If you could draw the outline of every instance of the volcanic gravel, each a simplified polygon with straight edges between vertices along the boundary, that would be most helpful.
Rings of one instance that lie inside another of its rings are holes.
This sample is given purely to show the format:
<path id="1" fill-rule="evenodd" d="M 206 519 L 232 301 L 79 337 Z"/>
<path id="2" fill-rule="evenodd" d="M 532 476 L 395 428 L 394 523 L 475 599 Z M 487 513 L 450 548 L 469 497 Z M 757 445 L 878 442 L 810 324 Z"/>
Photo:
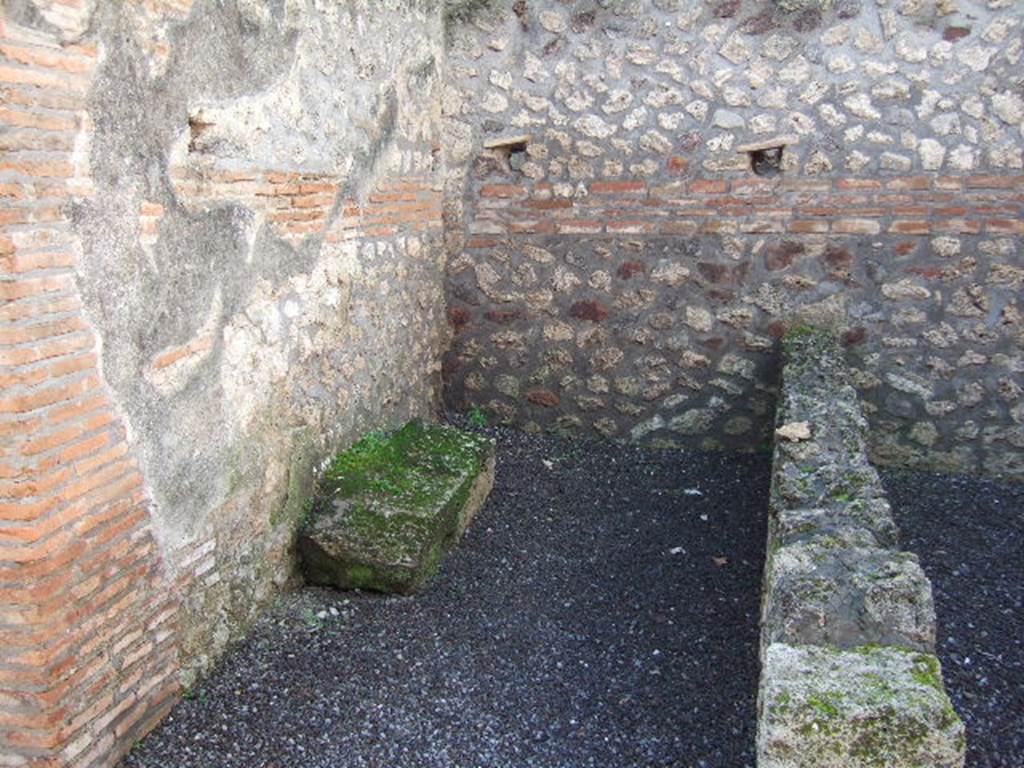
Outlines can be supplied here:
<path id="1" fill-rule="evenodd" d="M 937 649 L 949 694 L 967 729 L 968 756 L 966 768 L 1022 768 L 1024 764 L 1024 485 L 913 472 L 884 471 L 882 476 L 901 529 L 901 546 L 918 554 L 933 587 L 938 623 Z"/>
<path id="2" fill-rule="evenodd" d="M 582 444 L 491 428 L 498 441 L 498 479 L 490 499 L 440 573 L 421 596 L 403 598 L 309 588 L 285 597 L 226 658 L 217 672 L 186 699 L 124 762 L 125 767 L 427 768 L 739 767 L 753 766 L 759 606 L 769 472 L 769 457 L 651 451 L 608 444 Z"/>

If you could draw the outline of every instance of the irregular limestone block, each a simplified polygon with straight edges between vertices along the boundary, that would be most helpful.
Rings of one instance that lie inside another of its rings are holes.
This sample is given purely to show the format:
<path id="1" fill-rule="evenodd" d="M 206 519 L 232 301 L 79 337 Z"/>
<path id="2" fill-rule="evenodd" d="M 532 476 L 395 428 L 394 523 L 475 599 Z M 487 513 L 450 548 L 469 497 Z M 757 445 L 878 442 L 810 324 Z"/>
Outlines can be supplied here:
<path id="1" fill-rule="evenodd" d="M 762 641 L 765 646 L 776 642 L 823 645 L 845 648 L 873 643 L 901 646 L 923 651 L 933 650 L 935 637 L 935 616 L 931 586 L 914 554 L 886 549 L 836 546 L 825 538 L 778 548 L 769 554 L 762 612 Z"/>
<path id="2" fill-rule="evenodd" d="M 899 531 L 891 515 L 891 507 L 885 498 L 857 499 L 828 507 L 801 508 L 791 509 L 785 508 L 772 510 L 770 539 L 777 548 L 795 543 L 815 541 L 835 548 L 858 547 L 896 548 Z"/>
<path id="3" fill-rule="evenodd" d="M 939 662 L 935 656 L 902 649 L 870 646 L 843 651 L 809 646 L 794 646 L 778 643 L 767 648 L 760 685 L 757 745 L 758 768 L 962 768 L 965 757 L 965 730 L 943 687 Z"/>
<path id="4" fill-rule="evenodd" d="M 445 555 L 453 547 L 492 488 L 494 476 L 494 446 L 492 440 L 443 425 L 425 425 L 415 420 L 391 435 L 370 434 L 334 459 L 320 482 L 320 493 L 300 531 L 298 546 L 306 579 L 312 583 L 406 594 L 415 592 L 437 571 Z"/>
<path id="5" fill-rule="evenodd" d="M 856 391 L 849 385 L 830 377 L 812 375 L 804 372 L 792 385 L 787 379 L 787 388 L 778 413 L 785 423 L 808 421 L 812 434 L 819 436 L 830 433 L 867 436 L 868 424 L 860 409 Z M 787 374 L 801 363 L 791 362 L 784 368 Z M 820 392 L 827 392 L 829 397 L 821 398 Z"/>
<path id="6" fill-rule="evenodd" d="M 827 330 L 799 327 L 788 332 L 783 342 L 786 358 L 783 374 L 784 385 L 777 413 L 780 424 L 804 421 L 808 422 L 815 440 L 826 445 L 833 443 L 837 445 L 864 438 L 867 434 L 868 424 L 862 413 L 856 391 L 851 383 L 842 348 L 834 334 Z"/>
<path id="7" fill-rule="evenodd" d="M 801 461 L 791 460 L 781 456 L 781 450 L 777 450 L 772 477 L 771 500 L 773 507 L 813 507 L 834 504 L 844 504 L 854 499 L 866 499 L 884 497 L 884 491 L 877 472 L 868 462 L 866 458 L 854 458 L 838 452 L 823 453 L 817 457 Z"/>

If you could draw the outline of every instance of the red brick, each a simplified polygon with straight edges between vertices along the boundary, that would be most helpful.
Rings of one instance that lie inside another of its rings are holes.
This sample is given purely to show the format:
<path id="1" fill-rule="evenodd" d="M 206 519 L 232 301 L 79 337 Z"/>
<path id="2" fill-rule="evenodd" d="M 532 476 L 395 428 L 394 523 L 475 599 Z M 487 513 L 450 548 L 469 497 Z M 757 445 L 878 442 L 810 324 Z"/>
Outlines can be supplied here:
<path id="1" fill-rule="evenodd" d="M 835 217 L 844 215 L 846 209 L 827 206 L 804 206 L 797 209 L 797 213 L 801 216 L 830 217 Z"/>
<path id="2" fill-rule="evenodd" d="M 639 234 L 653 232 L 656 225 L 650 222 L 638 221 L 607 221 L 606 226 L 607 232 L 613 232 L 632 233 Z"/>
<path id="3" fill-rule="evenodd" d="M 817 234 L 829 232 L 829 225 L 827 221 L 817 220 L 792 220 L 787 225 L 787 231 L 797 234 Z"/>
<path id="4" fill-rule="evenodd" d="M 379 237 L 389 237 L 394 235 L 397 233 L 397 229 L 392 226 L 380 226 L 378 227 L 367 227 L 363 230 L 363 234 L 368 238 Z"/>
<path id="5" fill-rule="evenodd" d="M 642 181 L 594 181 L 589 186 L 589 191 L 594 194 L 630 194 L 641 195 L 646 193 L 647 187 L 646 183 Z"/>
<path id="6" fill-rule="evenodd" d="M 661 234 L 674 235 L 693 235 L 697 233 L 699 228 L 696 222 L 690 221 L 663 221 L 658 223 L 658 230 Z"/>
<path id="7" fill-rule="evenodd" d="M 43 294 L 70 290 L 73 286 L 71 276 L 59 275 L 55 276 L 42 277 L 0 282 L 0 301 L 12 301 Z"/>
<path id="8" fill-rule="evenodd" d="M 86 330 L 88 326 L 84 320 L 78 317 L 71 317 L 52 321 L 27 325 L 0 328 L 0 345 L 16 345 L 64 335 L 78 331 Z"/>
<path id="9" fill-rule="evenodd" d="M 909 190 L 926 190 L 931 188 L 932 178 L 927 176 L 918 176 L 914 177 L 909 177 L 892 179 L 886 183 L 886 189 Z"/>
<path id="10" fill-rule="evenodd" d="M 929 234 L 932 228 L 930 221 L 916 221 L 905 220 L 901 221 L 896 221 L 892 222 L 888 229 L 889 232 L 900 234 L 913 234 L 920 235 Z"/>
<path id="11" fill-rule="evenodd" d="M 50 536 L 41 542 L 28 545 L 8 546 L 0 546 L 0 559 L 15 563 L 35 562 L 49 557 L 66 547 L 70 543 L 71 537 L 69 533 L 65 531 Z"/>
<path id="12" fill-rule="evenodd" d="M 293 197 L 291 201 L 291 205 L 296 208 L 302 209 L 307 208 L 325 208 L 331 206 L 334 200 L 334 195 L 328 194 L 307 194 Z"/>
<path id="13" fill-rule="evenodd" d="M 50 378 L 44 368 L 29 369 L 23 368 L 15 368 L 12 373 L 4 373 L 0 372 L 0 391 L 17 386 L 26 388 L 40 384 Z"/>
<path id="14" fill-rule="evenodd" d="M 496 198 L 519 199 L 527 197 L 528 193 L 525 187 L 516 185 L 495 184 L 483 186 L 480 191 L 481 197 L 488 198 Z"/>
<path id="15" fill-rule="evenodd" d="M 841 219 L 832 223 L 832 232 L 843 234 L 866 235 L 875 235 L 880 233 L 881 229 L 881 225 L 876 221 L 868 219 Z"/>
<path id="16" fill-rule="evenodd" d="M 972 220 L 954 218 L 950 219 L 941 219 L 936 222 L 935 227 L 936 231 L 947 232 L 951 232 L 963 234 L 977 234 L 981 232 L 981 222 Z"/>
<path id="17" fill-rule="evenodd" d="M 559 220 L 556 225 L 557 231 L 564 233 L 577 233 L 600 232 L 603 228 L 601 222 L 575 219 L 573 220 Z"/>
<path id="18" fill-rule="evenodd" d="M 85 395 L 99 386 L 99 380 L 97 376 L 91 375 L 74 381 L 56 386 L 37 389 L 29 393 L 13 395 L 0 399 L 0 413 L 24 413 Z"/>
<path id="19" fill-rule="evenodd" d="M 893 207 L 890 212 L 893 216 L 928 216 L 932 210 L 926 206 L 914 206 L 902 205 Z M 852 213 L 849 215 L 861 215 L 860 213 Z"/>
<path id="20" fill-rule="evenodd" d="M 556 230 L 556 222 L 553 220 L 542 220 L 538 221 L 528 221 L 512 222 L 508 224 L 508 232 L 515 234 L 553 234 Z"/>
<path id="21" fill-rule="evenodd" d="M 703 222 L 700 229 L 701 232 L 707 234 L 735 234 L 738 230 L 738 224 L 734 221 L 716 221 L 712 220 Z"/>
<path id="22" fill-rule="evenodd" d="M 739 231 L 746 233 L 781 233 L 785 231 L 785 223 L 781 221 L 772 221 L 764 219 L 753 219 L 740 222 L 738 226 Z"/>
<path id="23" fill-rule="evenodd" d="M 72 477 L 72 469 L 68 467 L 62 467 L 40 474 L 25 474 L 16 481 L 0 480 L 0 497 L 7 499 L 19 499 L 42 498 L 51 492 L 54 488 L 67 482 Z M 0 528 L 0 536 L 8 529 Z"/>
<path id="24" fill-rule="evenodd" d="M 80 48 L 76 50 L 57 47 L 43 47 L 36 45 L 30 46 L 3 40 L 0 44 L 0 54 L 12 61 L 29 66 L 78 74 L 87 73 L 94 67 L 95 61 L 79 54 L 86 49 Z"/>
<path id="25" fill-rule="evenodd" d="M 726 192 L 728 188 L 728 183 L 723 180 L 718 180 L 701 179 L 690 182 L 689 189 L 692 193 L 701 194 L 718 194 Z"/>
<path id="26" fill-rule="evenodd" d="M 842 215 L 847 217 L 866 218 L 871 218 L 880 217 L 893 214 L 892 210 L 882 207 L 872 207 L 850 206 L 842 209 Z"/>
<path id="27" fill-rule="evenodd" d="M 568 209 L 573 207 L 573 200 L 566 198 L 554 198 L 544 200 L 534 199 L 528 200 L 523 203 L 524 207 L 541 210 Z"/>
<path id="28" fill-rule="evenodd" d="M 882 184 L 879 180 L 866 179 L 849 178 L 845 179 L 840 179 L 835 182 L 836 189 L 841 190 L 876 190 L 882 188 Z"/>
<path id="29" fill-rule="evenodd" d="M 10 156 L 8 160 L 0 160 L 0 172 L 8 172 L 19 173 L 27 176 L 61 178 L 71 178 L 74 174 L 74 168 L 68 161 L 52 161 L 21 159 Z M 2 79 L 2 73 L 0 73 L 0 79 Z"/>
<path id="30" fill-rule="evenodd" d="M 760 178 L 744 178 L 731 181 L 730 187 L 734 194 L 741 194 L 747 196 L 751 196 L 761 192 L 762 197 L 757 199 L 764 201 L 771 201 L 779 185 L 777 181 Z"/>
<path id="31" fill-rule="evenodd" d="M 321 210 L 285 210 L 281 211 L 271 211 L 264 215 L 268 221 L 280 223 L 305 222 L 322 220 L 325 216 L 325 212 Z"/>
<path id="32" fill-rule="evenodd" d="M 74 463 L 74 469 L 79 476 L 83 476 L 108 463 L 126 456 L 127 452 L 127 444 L 122 441 L 116 442 L 111 448 L 111 443 L 115 438 L 111 432 L 102 432 L 81 442 L 76 443 L 65 448 L 58 454 L 57 459 L 62 464 Z"/>
<path id="33" fill-rule="evenodd" d="M 828 193 L 832 188 L 832 182 L 827 179 L 810 179 L 786 177 L 781 177 L 777 183 L 777 189 L 781 191 L 786 191 L 809 192 L 817 195 Z"/>
<path id="34" fill-rule="evenodd" d="M 404 201 L 414 201 L 418 200 L 418 195 L 413 192 L 395 192 L 383 193 L 380 192 L 371 194 L 369 198 L 370 202 L 375 204 L 382 203 Z M 313 191 L 325 192 L 331 191 L 335 188 L 331 185 L 313 185 L 316 186 L 323 186 L 327 188 Z M 310 191 L 307 185 L 303 185 L 303 192 Z"/>
<path id="35" fill-rule="evenodd" d="M 13 253 L 0 255 L 0 273 L 15 274 L 21 274 L 35 270 L 50 269 L 64 269 L 74 267 L 77 260 L 72 252 L 61 250 L 55 251 L 45 251 L 30 253 Z"/>
<path id="36" fill-rule="evenodd" d="M 51 424 L 62 424 L 81 417 L 87 414 L 94 414 L 98 411 L 109 407 L 110 401 L 104 392 L 100 391 L 89 397 L 75 402 L 53 408 L 47 413 L 47 422 Z M 108 413 L 101 416 L 96 414 L 97 418 L 105 418 L 112 415 Z"/>
<path id="37" fill-rule="evenodd" d="M 986 221 L 986 231 L 1009 234 L 1024 234 L 1024 220 L 991 219 Z"/>
<path id="38" fill-rule="evenodd" d="M 1024 186 L 1024 176 L 975 175 L 967 177 L 964 181 L 964 186 L 968 189 L 1012 189 L 1020 186 Z"/>

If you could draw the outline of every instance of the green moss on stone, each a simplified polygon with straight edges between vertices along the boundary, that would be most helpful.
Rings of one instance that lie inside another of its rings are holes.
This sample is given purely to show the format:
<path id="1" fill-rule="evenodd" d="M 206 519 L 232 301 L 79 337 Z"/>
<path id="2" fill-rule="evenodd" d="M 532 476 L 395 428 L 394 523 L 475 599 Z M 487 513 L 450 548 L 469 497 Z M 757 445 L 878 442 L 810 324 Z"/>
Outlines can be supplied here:
<path id="1" fill-rule="evenodd" d="M 806 758 L 799 765 L 855 765 L 864 768 L 891 768 L 896 765 L 911 768 L 953 767 L 963 760 L 965 744 L 963 728 L 951 706 L 943 688 L 938 660 L 933 655 L 899 647 L 872 644 L 846 649 L 815 646 L 801 649 L 776 646 L 775 657 L 768 655 L 769 675 L 782 687 L 768 703 L 761 729 L 768 729 L 762 743 L 774 765 L 786 763 L 798 755 Z"/>
<path id="2" fill-rule="evenodd" d="M 318 456 L 318 447 L 311 433 L 302 431 L 294 438 L 288 467 L 287 486 L 287 494 L 282 504 L 271 512 L 270 524 L 275 527 L 283 523 L 291 522 L 301 524 L 311 511 L 315 489 L 315 467 Z"/>
<path id="3" fill-rule="evenodd" d="M 829 718 L 838 717 L 840 713 L 839 709 L 831 699 L 833 697 L 812 696 L 807 699 L 807 704 L 817 713 L 822 716 Z"/>
<path id="4" fill-rule="evenodd" d="M 826 348 L 835 344 L 835 336 L 831 331 L 806 325 L 798 325 L 791 328 L 782 339 L 783 349 L 790 355 L 810 347 Z"/>
<path id="5" fill-rule="evenodd" d="M 299 546 L 306 575 L 312 582 L 379 591 L 409 593 L 419 588 L 436 570 L 460 533 L 469 496 L 493 449 L 492 441 L 484 436 L 466 433 L 451 427 L 415 421 L 392 433 L 372 432 L 333 459 L 319 482 L 320 491 L 300 534 Z"/>
<path id="6" fill-rule="evenodd" d="M 333 460 L 321 478 L 319 499 L 314 508 L 314 515 L 323 512 L 332 501 L 349 499 L 366 494 L 378 495 L 387 499 L 387 504 L 414 511 L 428 509 L 440 501 L 449 488 L 447 481 L 454 477 L 478 471 L 489 449 L 490 441 L 485 437 L 462 432 L 450 427 L 414 421 L 394 433 L 374 432 L 368 434 Z"/>
<path id="7" fill-rule="evenodd" d="M 940 692 L 944 691 L 941 669 L 938 659 L 934 656 L 923 654 L 917 654 L 914 659 L 914 668 L 911 673 L 913 679 L 917 682 L 931 687 Z"/>

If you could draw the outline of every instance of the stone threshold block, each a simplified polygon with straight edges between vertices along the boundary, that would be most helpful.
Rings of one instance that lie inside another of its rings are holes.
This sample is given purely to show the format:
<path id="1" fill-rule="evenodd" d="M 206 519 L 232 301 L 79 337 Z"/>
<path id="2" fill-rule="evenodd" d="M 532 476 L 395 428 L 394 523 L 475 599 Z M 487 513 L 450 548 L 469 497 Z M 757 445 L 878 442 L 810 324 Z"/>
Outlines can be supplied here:
<path id="1" fill-rule="evenodd" d="M 494 483 L 494 444 L 491 439 L 447 426 L 414 421 L 392 434 L 370 433 L 333 460 L 319 482 L 317 496 L 299 532 L 298 548 L 307 582 L 347 589 L 360 589 L 403 594 L 415 593 L 437 572 L 444 557 L 452 549 L 486 499 Z"/>
<path id="2" fill-rule="evenodd" d="M 913 553 L 868 547 L 849 547 L 825 537 L 781 547 L 769 553 L 762 610 L 762 642 L 766 645 L 779 642 L 848 648 L 872 643 L 906 647 L 921 651 L 933 651 L 935 638 L 935 613 L 930 583 Z"/>
<path id="3" fill-rule="evenodd" d="M 954 710 L 944 688 L 938 659 L 933 655 L 900 648 L 868 646 L 845 650 L 775 643 L 767 648 L 758 701 L 757 768 L 963 768 L 966 744 L 964 726 Z"/>

